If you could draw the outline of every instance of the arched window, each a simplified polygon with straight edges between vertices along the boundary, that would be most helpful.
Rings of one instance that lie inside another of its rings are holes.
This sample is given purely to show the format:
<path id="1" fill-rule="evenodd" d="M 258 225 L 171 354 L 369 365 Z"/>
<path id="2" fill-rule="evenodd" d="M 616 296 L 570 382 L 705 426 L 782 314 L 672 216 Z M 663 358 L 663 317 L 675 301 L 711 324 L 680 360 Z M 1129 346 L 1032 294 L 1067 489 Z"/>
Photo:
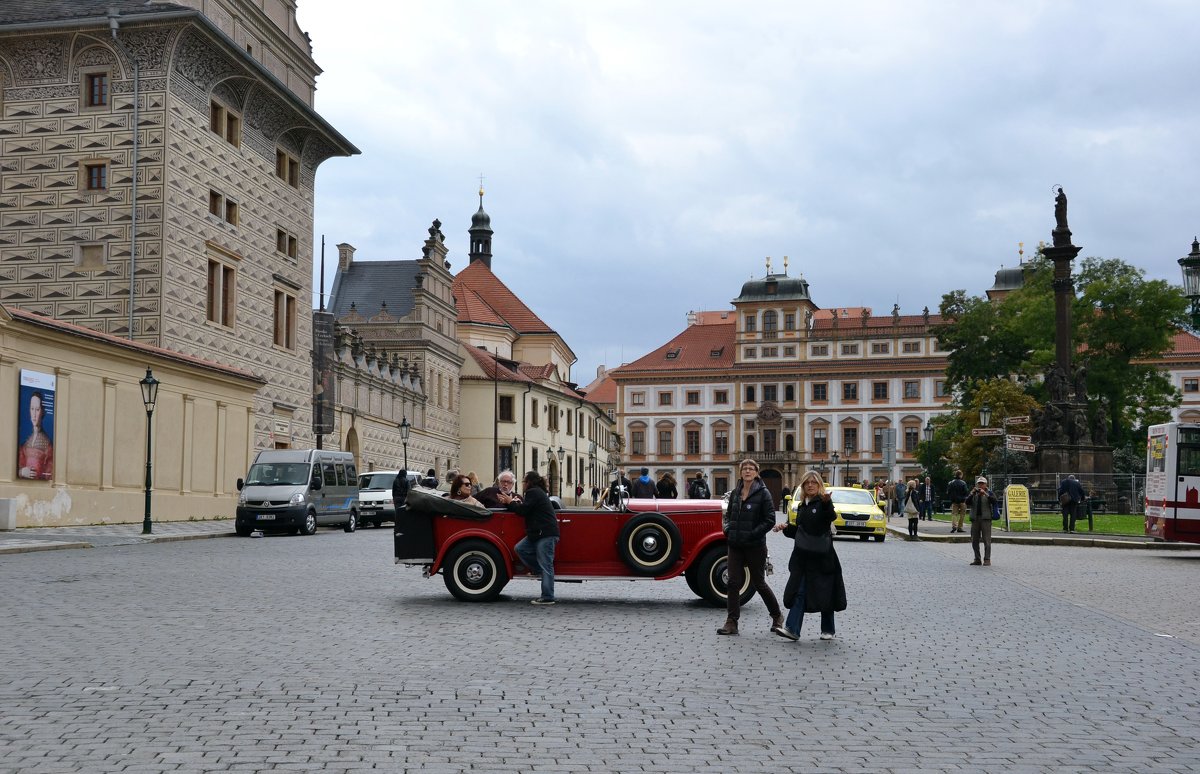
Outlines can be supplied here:
<path id="1" fill-rule="evenodd" d="M 746 452 L 751 453 L 755 452 L 755 435 L 747 435 L 745 442 L 745 448 Z"/>

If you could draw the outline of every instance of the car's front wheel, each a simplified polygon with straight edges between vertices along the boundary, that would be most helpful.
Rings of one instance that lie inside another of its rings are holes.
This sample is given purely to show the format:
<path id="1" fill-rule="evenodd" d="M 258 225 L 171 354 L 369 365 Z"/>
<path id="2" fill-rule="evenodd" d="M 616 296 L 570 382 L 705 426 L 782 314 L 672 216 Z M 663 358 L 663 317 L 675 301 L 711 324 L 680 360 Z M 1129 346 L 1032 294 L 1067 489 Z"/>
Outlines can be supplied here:
<path id="1" fill-rule="evenodd" d="M 306 514 L 303 522 L 298 529 L 299 534 L 307 536 L 315 535 L 317 528 L 317 521 L 315 512 L 309 510 Z"/>
<path id="2" fill-rule="evenodd" d="M 348 533 L 352 533 L 356 531 L 358 524 L 358 517 L 355 511 L 351 510 L 347 520 L 343 526 L 344 531 Z"/>
<path id="3" fill-rule="evenodd" d="M 696 593 L 715 607 L 726 607 L 729 590 L 728 583 L 728 565 L 727 550 L 723 545 L 711 549 L 702 556 L 695 566 Z M 755 592 L 751 585 L 748 571 L 744 577 L 743 585 L 739 592 L 740 604 L 744 605 L 753 597 Z"/>
<path id="4" fill-rule="evenodd" d="M 242 522 L 235 522 L 235 531 L 238 536 L 243 537 L 248 537 L 251 533 L 253 531 L 251 526 Z"/>
<path id="5" fill-rule="evenodd" d="M 453 547 L 448 553 L 441 569 L 446 587 L 457 600 L 470 602 L 486 602 L 496 600 L 509 579 L 502 556 L 494 546 L 484 541 L 475 540 L 464 542 Z"/>
<path id="6" fill-rule="evenodd" d="M 885 538 L 885 535 L 875 535 L 874 538 L 876 542 L 884 542 Z"/>

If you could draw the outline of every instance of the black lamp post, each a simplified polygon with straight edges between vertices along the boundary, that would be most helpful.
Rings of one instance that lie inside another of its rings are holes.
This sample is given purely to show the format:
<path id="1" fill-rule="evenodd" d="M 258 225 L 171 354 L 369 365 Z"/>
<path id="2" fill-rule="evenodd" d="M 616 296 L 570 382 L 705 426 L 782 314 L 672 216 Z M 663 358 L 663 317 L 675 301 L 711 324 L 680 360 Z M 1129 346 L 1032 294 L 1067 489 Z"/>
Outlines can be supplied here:
<path id="1" fill-rule="evenodd" d="M 511 444 L 513 459 L 513 464 L 514 472 L 519 473 L 523 467 L 520 460 L 519 455 L 521 444 L 521 442 L 518 438 L 514 437 Z"/>
<path id="2" fill-rule="evenodd" d="M 828 467 L 824 459 L 821 459 L 815 467 L 821 478 L 823 482 L 825 479 L 825 474 L 828 468 Z"/>
<path id="3" fill-rule="evenodd" d="M 146 434 L 146 463 L 144 516 L 142 534 L 152 534 L 151 504 L 152 478 L 152 424 L 151 420 L 157 398 L 158 387 L 160 383 L 152 374 L 151 368 L 147 367 L 146 376 L 139 382 L 147 415 Z"/>
<path id="4" fill-rule="evenodd" d="M 595 468 L 597 458 L 595 442 L 591 442 L 589 446 L 589 480 L 587 483 L 591 486 L 595 486 L 596 483 Z"/>
<path id="5" fill-rule="evenodd" d="M 1191 254 L 1178 260 L 1183 273 L 1183 281 L 1184 293 L 1191 301 L 1190 315 L 1193 328 L 1200 329 L 1200 240 L 1193 239 Z"/>
<path id="6" fill-rule="evenodd" d="M 836 484 L 835 482 L 836 478 L 837 468 L 840 458 L 838 451 L 833 451 L 830 455 L 832 465 L 831 486 Z"/>
<path id="7" fill-rule="evenodd" d="M 562 467 L 565 457 L 565 449 L 560 445 L 556 453 L 559 465 L 558 466 L 558 496 L 562 499 L 563 473 Z"/>
<path id="8" fill-rule="evenodd" d="M 403 450 L 404 468 L 406 475 L 408 471 L 408 466 L 407 447 L 411 429 L 411 425 L 405 415 L 399 426 Z"/>
<path id="9" fill-rule="evenodd" d="M 851 461 L 851 459 L 855 453 L 856 449 L 853 443 L 846 443 L 844 449 L 845 471 L 843 478 L 843 486 L 849 486 L 849 472 Z"/>
<path id="10" fill-rule="evenodd" d="M 980 427 L 987 427 L 990 425 L 990 421 L 992 414 L 992 410 L 989 404 L 985 402 L 980 406 L 979 413 Z M 987 470 L 987 456 L 985 452 L 983 460 L 982 473 L 986 474 Z"/>
<path id="11" fill-rule="evenodd" d="M 924 439 L 927 444 L 932 442 L 934 434 L 934 428 L 930 419 L 925 426 L 923 430 L 923 435 Z"/>

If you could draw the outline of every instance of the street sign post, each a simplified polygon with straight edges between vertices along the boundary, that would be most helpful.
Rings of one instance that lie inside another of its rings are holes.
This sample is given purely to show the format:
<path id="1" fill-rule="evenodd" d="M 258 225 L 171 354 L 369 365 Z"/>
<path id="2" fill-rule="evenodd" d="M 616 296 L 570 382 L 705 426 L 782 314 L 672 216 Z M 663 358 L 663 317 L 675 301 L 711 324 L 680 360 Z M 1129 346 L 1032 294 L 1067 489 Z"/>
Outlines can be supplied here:
<path id="1" fill-rule="evenodd" d="M 1036 446 L 1032 443 L 1020 442 L 1016 442 L 1010 439 L 1006 448 L 1012 451 L 1026 452 L 1031 453 L 1036 451 Z"/>
<path id="2" fill-rule="evenodd" d="M 1000 428 L 982 427 L 984 428 L 976 428 L 972 429 L 971 434 L 974 436 L 998 436 L 1003 435 L 1004 431 Z"/>
<path id="3" fill-rule="evenodd" d="M 1004 418 L 1004 424 L 1008 425 L 1017 424 L 1025 424 L 1030 422 L 1030 416 L 1016 416 L 1012 417 Z"/>
<path id="4" fill-rule="evenodd" d="M 1024 443 L 1032 443 L 1031 436 L 1027 435 L 1014 434 L 1010 434 L 1007 436 L 1009 443 L 1015 442 Z"/>

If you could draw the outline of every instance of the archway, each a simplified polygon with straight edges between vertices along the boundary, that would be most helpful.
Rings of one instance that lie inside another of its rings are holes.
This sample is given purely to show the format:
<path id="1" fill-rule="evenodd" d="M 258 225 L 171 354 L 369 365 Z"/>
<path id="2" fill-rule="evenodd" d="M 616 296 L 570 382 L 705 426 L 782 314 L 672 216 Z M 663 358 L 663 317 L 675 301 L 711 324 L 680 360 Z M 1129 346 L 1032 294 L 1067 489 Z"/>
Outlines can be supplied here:
<path id="1" fill-rule="evenodd" d="M 547 483 L 549 495 L 559 495 L 559 468 L 558 463 L 552 455 L 547 455 Z"/>
<path id="2" fill-rule="evenodd" d="M 345 443 L 345 450 L 352 454 L 354 458 L 356 469 L 362 469 L 359 458 L 359 443 L 356 429 L 352 427 L 348 430 Z"/>
<path id="3" fill-rule="evenodd" d="M 771 495 L 773 501 L 778 509 L 782 508 L 781 496 L 783 484 L 783 477 L 779 470 L 772 469 L 761 469 L 760 476 Z"/>

